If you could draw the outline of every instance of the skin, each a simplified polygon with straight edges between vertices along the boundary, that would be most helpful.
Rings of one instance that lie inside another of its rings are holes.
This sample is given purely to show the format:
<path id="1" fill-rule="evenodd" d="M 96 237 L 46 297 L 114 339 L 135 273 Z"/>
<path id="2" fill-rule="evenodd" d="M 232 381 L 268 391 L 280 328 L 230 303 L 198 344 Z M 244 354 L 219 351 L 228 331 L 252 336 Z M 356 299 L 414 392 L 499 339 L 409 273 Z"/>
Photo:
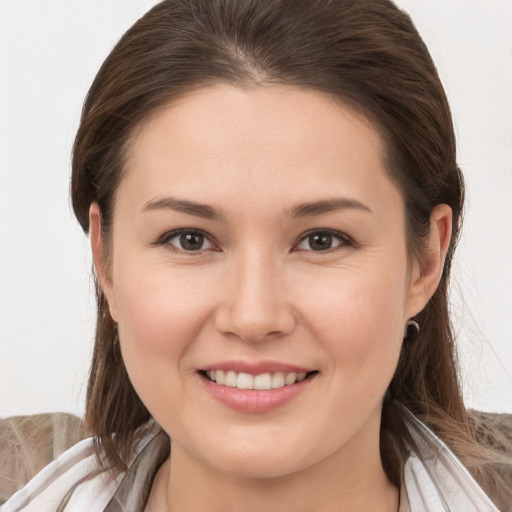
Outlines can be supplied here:
<path id="1" fill-rule="evenodd" d="M 117 191 L 108 268 L 102 264 L 101 212 L 95 203 L 90 210 L 92 248 L 100 281 L 108 300 L 112 317 L 118 322 L 122 354 L 133 385 L 150 412 L 172 438 L 172 457 L 161 467 L 153 486 L 148 509 L 182 511 L 329 511 L 398 510 L 398 492 L 386 478 L 379 456 L 379 429 L 383 396 L 397 365 L 406 321 L 423 309 L 439 283 L 450 237 L 451 210 L 442 204 L 432 212 L 430 236 L 420 260 L 408 261 L 403 198 L 384 168 L 382 140 L 368 121 L 321 93 L 282 86 L 241 89 L 226 84 L 197 90 L 161 111 L 136 133 L 130 147 L 126 172 Z M 318 371 L 302 392 L 279 408 L 258 414 L 236 411 L 217 401 L 207 392 L 198 370 L 212 363 L 229 360 L 258 361 L 270 359 Z M 163 206 L 161 200 L 170 197 L 209 205 L 223 214 L 212 220 Z M 291 214 L 297 205 L 341 198 L 353 201 L 335 210 L 296 217 Z M 203 231 L 208 237 L 199 251 L 185 251 L 177 238 L 164 234 L 186 228 Z M 328 230 L 340 233 L 324 251 L 313 250 L 308 234 Z"/>

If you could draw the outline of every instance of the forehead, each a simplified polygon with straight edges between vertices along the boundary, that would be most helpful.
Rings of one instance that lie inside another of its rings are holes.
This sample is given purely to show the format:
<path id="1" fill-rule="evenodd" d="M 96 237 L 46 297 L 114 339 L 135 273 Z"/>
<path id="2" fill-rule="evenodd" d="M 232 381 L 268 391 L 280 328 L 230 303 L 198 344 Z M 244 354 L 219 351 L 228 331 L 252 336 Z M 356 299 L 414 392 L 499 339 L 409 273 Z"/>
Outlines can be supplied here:
<path id="1" fill-rule="evenodd" d="M 377 131 L 366 118 L 326 94 L 310 90 L 281 86 L 256 87 L 247 90 L 226 84 L 195 90 L 157 112 L 134 136 L 129 147 L 126 171 L 120 188 L 130 189 L 135 199 L 140 202 L 165 194 L 190 196 L 204 202 L 231 202 L 233 193 L 249 197 L 259 197 L 261 201 L 270 203 L 273 199 L 300 201 L 327 194 L 355 196 L 364 195 L 367 200 L 396 200 L 398 192 L 384 168 L 383 143 Z"/>

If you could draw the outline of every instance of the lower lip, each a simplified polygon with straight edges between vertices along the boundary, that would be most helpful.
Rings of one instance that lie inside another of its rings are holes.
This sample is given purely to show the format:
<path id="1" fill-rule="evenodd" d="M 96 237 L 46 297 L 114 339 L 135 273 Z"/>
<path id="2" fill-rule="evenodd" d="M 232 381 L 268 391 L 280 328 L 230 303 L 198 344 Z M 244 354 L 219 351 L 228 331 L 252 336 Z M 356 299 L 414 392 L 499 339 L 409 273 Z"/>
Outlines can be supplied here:
<path id="1" fill-rule="evenodd" d="M 304 391 L 316 378 L 316 374 L 310 376 L 304 380 L 295 384 L 274 389 L 264 390 L 242 390 L 235 387 L 231 387 L 217 384 L 200 374 L 199 375 L 207 390 L 215 399 L 227 406 L 235 410 L 243 412 L 258 413 L 267 412 L 279 408 Z"/>

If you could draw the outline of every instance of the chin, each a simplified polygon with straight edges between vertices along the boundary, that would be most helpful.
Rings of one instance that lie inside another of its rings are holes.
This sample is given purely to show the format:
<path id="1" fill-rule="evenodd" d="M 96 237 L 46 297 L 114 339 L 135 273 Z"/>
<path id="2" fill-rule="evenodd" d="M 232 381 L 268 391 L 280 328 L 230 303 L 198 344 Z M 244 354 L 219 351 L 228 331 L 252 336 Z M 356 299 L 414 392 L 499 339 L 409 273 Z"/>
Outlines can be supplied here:
<path id="1" fill-rule="evenodd" d="M 247 457 L 225 460 L 221 461 L 221 464 L 216 465 L 215 469 L 224 474 L 240 478 L 255 479 L 264 479 L 284 477 L 301 469 L 294 467 L 286 457 L 279 455 L 279 461 L 265 459 L 262 457 L 255 460 Z"/>
<path id="2" fill-rule="evenodd" d="M 255 444 L 249 447 L 219 447 L 214 450 L 210 450 L 204 460 L 209 466 L 222 473 L 232 476 L 257 479 L 260 478 L 273 478 L 282 477 L 301 469 L 299 460 L 297 458 L 296 448 L 292 453 L 276 446 L 269 446 L 265 447 Z"/>

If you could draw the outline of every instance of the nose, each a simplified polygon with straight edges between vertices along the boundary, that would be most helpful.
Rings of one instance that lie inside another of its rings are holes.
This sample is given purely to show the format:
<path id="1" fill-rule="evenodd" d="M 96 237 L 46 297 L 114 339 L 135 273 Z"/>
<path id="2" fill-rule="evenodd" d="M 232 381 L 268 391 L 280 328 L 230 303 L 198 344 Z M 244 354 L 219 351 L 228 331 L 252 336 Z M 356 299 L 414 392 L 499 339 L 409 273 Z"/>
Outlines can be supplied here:
<path id="1" fill-rule="evenodd" d="M 227 270 L 228 274 L 225 284 L 223 299 L 216 312 L 215 321 L 217 330 L 225 335 L 235 336 L 244 341 L 257 342 L 278 338 L 292 332 L 296 323 L 296 319 L 284 285 L 283 270 L 270 257 L 255 256 L 246 258 L 241 258 Z"/>

